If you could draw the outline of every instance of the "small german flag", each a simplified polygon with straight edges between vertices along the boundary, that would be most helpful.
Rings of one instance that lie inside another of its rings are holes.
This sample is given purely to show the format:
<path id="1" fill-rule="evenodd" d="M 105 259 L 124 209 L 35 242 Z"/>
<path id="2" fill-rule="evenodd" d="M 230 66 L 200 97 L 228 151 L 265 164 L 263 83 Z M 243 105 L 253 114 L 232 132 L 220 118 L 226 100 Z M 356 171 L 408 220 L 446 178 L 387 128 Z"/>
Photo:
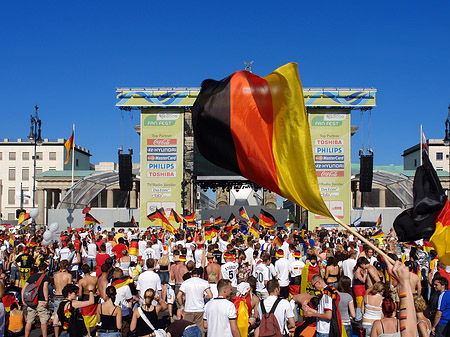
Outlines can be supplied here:
<path id="1" fill-rule="evenodd" d="M 25 212 L 21 212 L 19 215 L 18 221 L 18 225 L 19 225 L 24 221 L 28 220 L 30 218 L 30 214 Z"/>
<path id="2" fill-rule="evenodd" d="M 259 225 L 265 228 L 270 229 L 275 225 L 276 221 L 274 217 L 269 213 L 262 209 L 261 210 L 259 222 Z"/>
<path id="3" fill-rule="evenodd" d="M 214 235 L 215 233 L 211 230 L 207 230 L 209 231 L 205 231 L 204 235 L 204 239 L 207 241 L 212 240 L 212 238 L 216 235 Z"/>
<path id="4" fill-rule="evenodd" d="M 239 214 L 241 217 L 247 219 L 245 220 L 249 220 L 249 218 L 246 211 L 244 207 L 241 207 L 239 210 Z"/>
<path id="5" fill-rule="evenodd" d="M 251 224 L 249 231 L 254 237 L 258 239 L 259 237 L 259 233 L 257 229 L 252 225 Z"/>
<path id="6" fill-rule="evenodd" d="M 292 224 L 292 222 L 290 221 L 286 221 L 284 224 L 286 228 L 291 228 Z"/>
<path id="7" fill-rule="evenodd" d="M 275 244 L 279 247 L 281 247 L 283 243 L 283 241 L 277 236 L 276 238 L 275 236 L 274 243 Z"/>
<path id="8" fill-rule="evenodd" d="M 375 227 L 377 227 L 381 226 L 382 222 L 382 214 L 380 214 L 378 219 L 375 225 Z"/>
<path id="9" fill-rule="evenodd" d="M 424 239 L 423 244 L 423 250 L 429 253 L 431 250 L 435 250 L 435 249 L 429 241 L 425 241 Z"/>
<path id="10" fill-rule="evenodd" d="M 116 290 L 120 288 L 129 284 L 133 283 L 133 280 L 128 276 L 124 276 L 120 278 L 113 279 L 111 285 L 115 287 L 116 289 Z"/>
<path id="11" fill-rule="evenodd" d="M 187 222 L 191 222 L 195 220 L 196 216 L 195 212 L 193 212 L 189 215 L 183 215 L 183 219 Z"/>
<path id="12" fill-rule="evenodd" d="M 197 224 L 194 222 L 188 222 L 186 225 L 187 228 L 193 229 L 197 229 Z"/>
<path id="13" fill-rule="evenodd" d="M 131 223 L 133 227 L 137 227 L 137 224 L 135 220 L 134 216 L 132 216 Z"/>
<path id="14" fill-rule="evenodd" d="M 178 223 L 183 223 L 183 220 L 172 208 L 171 211 L 169 218 L 170 221 L 174 221 Z"/>
<path id="15" fill-rule="evenodd" d="M 132 239 L 130 243 L 129 255 L 139 256 L 139 239 Z"/>
<path id="16" fill-rule="evenodd" d="M 231 213 L 226 223 L 227 225 L 231 223 L 234 224 L 236 222 L 236 218 L 233 213 Z"/>
<path id="17" fill-rule="evenodd" d="M 223 221 L 222 217 L 219 216 L 219 217 L 215 219 L 214 224 L 221 224 Z"/>
<path id="18" fill-rule="evenodd" d="M 259 222 L 259 218 L 255 215 L 253 215 L 250 219 L 249 221 L 254 225 L 258 224 Z"/>
<path id="19" fill-rule="evenodd" d="M 383 238 L 385 236 L 384 232 L 380 229 L 371 235 L 373 236 L 371 237 L 376 238 Z"/>
<path id="20" fill-rule="evenodd" d="M 88 225 L 98 223 L 96 224 L 100 224 L 103 222 L 101 222 L 96 219 L 91 215 L 89 214 L 91 213 L 86 213 L 85 218 L 85 226 Z"/>

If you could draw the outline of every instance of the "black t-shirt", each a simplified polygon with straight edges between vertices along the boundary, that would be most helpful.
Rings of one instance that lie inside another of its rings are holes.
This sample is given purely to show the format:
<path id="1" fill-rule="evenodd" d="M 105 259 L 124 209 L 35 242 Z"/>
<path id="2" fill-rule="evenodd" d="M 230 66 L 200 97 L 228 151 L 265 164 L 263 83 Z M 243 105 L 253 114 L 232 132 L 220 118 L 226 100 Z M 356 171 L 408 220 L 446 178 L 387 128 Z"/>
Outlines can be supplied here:
<path id="1" fill-rule="evenodd" d="M 16 259 L 16 261 L 20 268 L 30 268 L 33 266 L 34 262 L 34 258 L 29 254 L 20 254 Z"/>
<path id="2" fill-rule="evenodd" d="M 222 263 L 222 252 L 219 250 L 215 250 L 214 249 L 213 254 L 218 264 L 221 265 Z"/>
<path id="3" fill-rule="evenodd" d="M 178 320 L 169 325 L 166 332 L 171 334 L 172 337 L 182 337 L 183 333 L 187 326 L 193 325 L 194 323 L 189 321 L 183 320 Z"/>
<path id="4" fill-rule="evenodd" d="M 40 284 L 38 291 L 38 300 L 41 301 L 45 301 L 43 290 L 44 288 L 44 282 L 49 282 L 50 284 L 50 278 L 49 278 L 46 273 Z M 42 273 L 37 273 L 32 275 L 28 278 L 27 283 L 32 284 L 37 284 L 37 283 L 39 279 L 42 275 Z"/>

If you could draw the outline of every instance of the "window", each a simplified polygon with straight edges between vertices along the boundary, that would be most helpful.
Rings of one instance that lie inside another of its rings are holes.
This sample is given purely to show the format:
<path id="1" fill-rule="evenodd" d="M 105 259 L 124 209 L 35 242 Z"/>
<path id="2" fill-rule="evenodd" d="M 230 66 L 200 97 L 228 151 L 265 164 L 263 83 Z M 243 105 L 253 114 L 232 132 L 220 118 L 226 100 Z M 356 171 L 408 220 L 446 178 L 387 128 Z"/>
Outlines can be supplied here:
<path id="1" fill-rule="evenodd" d="M 443 160 L 443 153 L 441 152 L 436 152 L 436 160 Z"/>
<path id="2" fill-rule="evenodd" d="M 43 169 L 39 167 L 36 167 L 36 175 L 37 175 L 43 172 Z"/>
<path id="3" fill-rule="evenodd" d="M 51 167 L 50 166 L 49 171 L 56 171 L 56 167 Z"/>
<path id="4" fill-rule="evenodd" d="M 8 192 L 8 204 L 13 205 L 15 204 L 15 189 L 9 189 Z"/>
<path id="5" fill-rule="evenodd" d="M 2 160 L 2 152 L 0 152 L 0 160 Z"/>
<path id="6" fill-rule="evenodd" d="M 8 213 L 7 218 L 7 220 L 14 220 L 16 219 L 15 214 L 16 213 Z"/>
<path id="7" fill-rule="evenodd" d="M 29 168 L 23 168 L 22 171 L 22 180 L 25 181 L 29 181 Z"/>
<path id="8" fill-rule="evenodd" d="M 79 165 L 79 161 L 80 160 L 76 159 L 76 167 L 80 166 Z"/>
<path id="9" fill-rule="evenodd" d="M 414 167 L 417 167 L 417 159 L 414 159 Z"/>
<path id="10" fill-rule="evenodd" d="M 41 152 L 36 152 L 36 160 L 43 160 L 43 153 Z"/>
<path id="11" fill-rule="evenodd" d="M 15 180 L 16 176 L 16 172 L 15 168 L 10 168 L 9 171 L 8 180 L 11 181 L 15 181 L 16 179 Z"/>
<path id="12" fill-rule="evenodd" d="M 49 160 L 56 160 L 56 152 L 49 152 Z"/>
<path id="13" fill-rule="evenodd" d="M 9 160 L 16 160 L 16 153 L 14 152 L 9 152 Z"/>
<path id="14" fill-rule="evenodd" d="M 22 160 L 29 160 L 29 152 L 23 152 L 22 155 Z"/>

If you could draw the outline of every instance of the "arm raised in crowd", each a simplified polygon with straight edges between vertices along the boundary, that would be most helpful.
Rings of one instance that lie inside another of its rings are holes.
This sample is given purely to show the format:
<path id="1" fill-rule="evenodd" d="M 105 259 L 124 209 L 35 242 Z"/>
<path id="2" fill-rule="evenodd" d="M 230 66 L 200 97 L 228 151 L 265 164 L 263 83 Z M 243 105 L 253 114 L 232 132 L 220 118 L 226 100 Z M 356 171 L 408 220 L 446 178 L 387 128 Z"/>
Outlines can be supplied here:
<path id="1" fill-rule="evenodd" d="M 402 337 L 417 337 L 417 322 L 414 303 L 413 295 L 410 283 L 410 277 L 409 268 L 402 263 L 397 260 L 393 266 L 386 258 L 386 262 L 388 269 L 389 273 L 398 280 L 399 284 L 400 310 L 399 318 L 400 322 L 400 331 Z"/>

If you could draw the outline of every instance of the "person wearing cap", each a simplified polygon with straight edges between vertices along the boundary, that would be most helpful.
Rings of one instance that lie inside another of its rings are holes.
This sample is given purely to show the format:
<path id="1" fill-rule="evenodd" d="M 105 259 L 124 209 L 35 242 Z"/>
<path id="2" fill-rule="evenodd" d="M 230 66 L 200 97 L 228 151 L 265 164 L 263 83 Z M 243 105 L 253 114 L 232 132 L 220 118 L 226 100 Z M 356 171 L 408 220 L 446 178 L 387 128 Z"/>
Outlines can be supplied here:
<path id="1" fill-rule="evenodd" d="M 301 259 L 301 255 L 300 251 L 296 250 L 292 255 L 294 259 L 295 260 L 290 263 L 290 278 L 291 276 L 289 288 L 291 294 L 296 295 L 300 293 L 301 277 L 302 271 L 305 265 Z"/>
<path id="2" fill-rule="evenodd" d="M 276 253 L 277 260 L 275 263 L 275 269 L 279 283 L 280 287 L 280 297 L 287 299 L 289 296 L 289 278 L 290 264 L 288 260 L 284 257 L 285 255 L 284 251 L 280 248 Z"/>
<path id="3" fill-rule="evenodd" d="M 202 332 L 202 336 L 204 336 L 206 331 L 203 325 L 204 299 L 212 299 L 213 297 L 210 287 L 207 281 L 200 278 L 201 274 L 200 268 L 195 268 L 192 272 L 192 277 L 183 282 L 180 287 L 177 297 L 177 304 L 181 307 L 183 304 L 183 294 L 185 297 L 184 312 L 184 319 L 194 323 L 199 327 Z M 206 291 L 206 296 L 203 295 Z"/>
<path id="4" fill-rule="evenodd" d="M 223 255 L 225 262 L 226 263 L 221 266 L 221 274 L 223 279 L 227 279 L 231 281 L 232 287 L 232 295 L 233 297 L 236 293 L 237 281 L 237 271 L 239 266 L 237 262 L 236 261 L 232 261 L 233 257 L 231 253 L 227 252 L 226 251 Z"/>

